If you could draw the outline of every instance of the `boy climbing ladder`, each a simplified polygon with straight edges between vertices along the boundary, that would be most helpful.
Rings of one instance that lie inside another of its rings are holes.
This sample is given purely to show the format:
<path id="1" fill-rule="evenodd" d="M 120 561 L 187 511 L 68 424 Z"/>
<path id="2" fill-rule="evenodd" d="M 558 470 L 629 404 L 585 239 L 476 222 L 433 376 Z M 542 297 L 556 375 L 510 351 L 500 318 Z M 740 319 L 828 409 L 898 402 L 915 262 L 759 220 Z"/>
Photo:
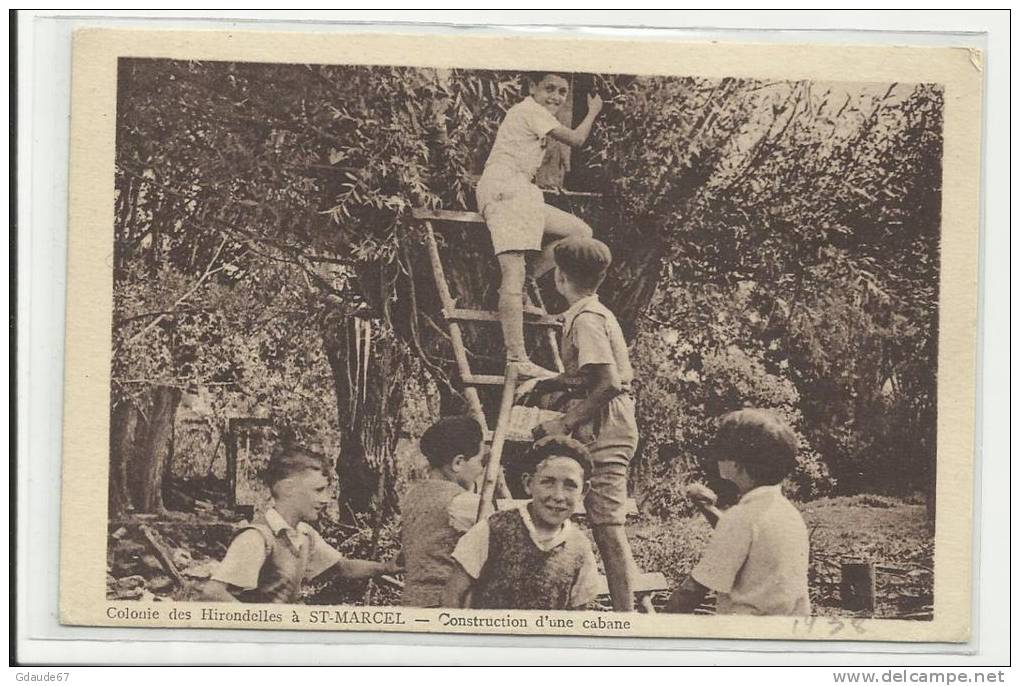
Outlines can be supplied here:
<path id="1" fill-rule="evenodd" d="M 529 96 L 509 109 L 499 128 L 476 191 L 479 210 L 490 230 L 494 251 L 500 266 L 502 278 L 499 294 L 499 314 L 507 352 L 507 361 L 516 363 L 518 373 L 522 378 L 552 376 L 556 374 L 532 362 L 526 352 L 523 329 L 524 287 L 527 278 L 538 278 L 553 267 L 552 252 L 555 242 L 542 248 L 543 237 L 561 239 L 570 236 L 592 236 L 591 228 L 580 219 L 545 203 L 543 193 L 532 181 L 542 162 L 548 137 L 575 147 L 584 144 L 602 107 L 602 98 L 597 95 L 588 95 L 588 113 L 575 129 L 563 126 L 554 116 L 569 96 L 569 82 L 561 74 L 538 72 L 527 75 Z M 529 274 L 526 265 L 526 253 L 539 251 L 541 255 L 534 261 Z"/>

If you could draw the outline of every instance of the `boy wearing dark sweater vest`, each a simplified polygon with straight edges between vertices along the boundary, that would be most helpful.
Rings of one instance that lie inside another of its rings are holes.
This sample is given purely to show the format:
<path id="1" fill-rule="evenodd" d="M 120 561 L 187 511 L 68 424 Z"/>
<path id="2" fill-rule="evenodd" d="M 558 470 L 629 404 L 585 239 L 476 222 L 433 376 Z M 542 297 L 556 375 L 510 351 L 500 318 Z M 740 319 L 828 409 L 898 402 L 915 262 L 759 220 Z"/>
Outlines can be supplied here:
<path id="1" fill-rule="evenodd" d="M 483 438 L 481 427 L 472 417 L 458 416 L 442 419 L 425 431 L 420 440 L 420 451 L 430 463 L 429 477 L 415 484 L 401 499 L 402 551 L 407 566 L 402 605 L 415 607 L 439 607 L 447 579 L 456 565 L 451 556 L 457 541 L 475 522 L 480 497 L 469 490 L 482 472 Z"/>
<path id="2" fill-rule="evenodd" d="M 590 458 L 583 444 L 566 436 L 551 436 L 535 443 L 528 455 L 529 469 L 524 478 L 525 489 L 533 497 L 525 507 L 496 513 L 475 525 L 460 539 L 452 555 L 457 564 L 447 582 L 443 603 L 445 607 L 556 610 L 584 608 L 598 593 L 599 582 L 594 555 L 589 541 L 569 519 L 579 500 L 583 498 L 591 468 Z"/>
<path id="3" fill-rule="evenodd" d="M 394 561 L 382 562 L 346 558 L 324 540 L 312 526 L 331 497 L 326 462 L 321 455 L 298 446 L 288 445 L 275 449 L 264 477 L 273 497 L 273 506 L 258 514 L 250 524 L 243 525 L 233 539 L 224 558 L 201 590 L 200 599 L 208 601 L 265 603 L 300 603 L 303 582 L 329 571 L 349 579 L 360 579 L 402 571 Z"/>

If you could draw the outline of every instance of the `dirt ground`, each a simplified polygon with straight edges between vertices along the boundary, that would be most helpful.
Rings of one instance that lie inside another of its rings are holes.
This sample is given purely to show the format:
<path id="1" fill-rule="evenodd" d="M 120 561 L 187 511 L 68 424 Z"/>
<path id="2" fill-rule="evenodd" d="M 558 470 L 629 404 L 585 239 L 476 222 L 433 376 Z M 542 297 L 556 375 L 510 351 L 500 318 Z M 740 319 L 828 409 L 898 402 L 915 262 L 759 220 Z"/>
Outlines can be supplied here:
<path id="1" fill-rule="evenodd" d="M 927 525 L 924 505 L 882 496 L 857 495 L 848 497 L 822 499 L 798 505 L 809 531 L 811 551 L 809 582 L 813 613 L 821 615 L 854 615 L 841 607 L 840 594 L 841 561 L 872 561 L 876 567 L 876 616 L 930 620 L 933 597 L 933 536 Z M 661 571 L 672 583 L 679 583 L 695 565 L 712 531 L 702 517 L 666 521 L 638 520 L 628 528 L 638 565 L 645 571 Z"/>
<path id="2" fill-rule="evenodd" d="M 809 585 L 814 615 L 854 615 L 840 606 L 840 562 L 862 559 L 876 564 L 876 616 L 931 620 L 933 577 L 933 538 L 927 526 L 924 505 L 881 496 L 861 495 L 849 497 L 822 499 L 799 505 L 810 533 L 811 557 Z M 108 555 L 108 597 L 112 599 L 184 599 L 208 576 L 230 541 L 234 522 L 214 521 L 200 515 L 175 513 L 171 518 L 139 516 L 111 525 Z M 712 530 L 701 516 L 668 520 L 638 516 L 627 528 L 638 565 L 642 570 L 662 572 L 675 587 L 696 564 Z M 345 527 L 329 522 L 320 522 L 319 530 L 347 556 L 384 559 L 395 556 L 399 545 L 399 522 L 388 522 L 374 538 L 372 527 Z M 306 601 L 312 604 L 399 604 L 399 587 L 391 583 L 348 582 L 337 580 L 309 586 Z M 156 535 L 181 577 L 181 583 L 175 583 L 141 532 L 143 526 Z M 657 594 L 654 602 L 660 606 L 669 594 Z"/>

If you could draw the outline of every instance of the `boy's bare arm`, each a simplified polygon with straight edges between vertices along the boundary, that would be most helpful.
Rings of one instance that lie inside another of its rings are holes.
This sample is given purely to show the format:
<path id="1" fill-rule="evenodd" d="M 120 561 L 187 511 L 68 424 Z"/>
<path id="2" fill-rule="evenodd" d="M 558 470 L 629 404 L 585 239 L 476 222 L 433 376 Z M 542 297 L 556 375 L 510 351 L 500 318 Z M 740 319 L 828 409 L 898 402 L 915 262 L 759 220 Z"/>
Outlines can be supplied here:
<path id="1" fill-rule="evenodd" d="M 688 576 L 678 589 L 674 592 L 664 607 L 663 612 L 670 613 L 692 613 L 702 602 L 710 589 L 695 581 L 692 577 Z"/>
<path id="2" fill-rule="evenodd" d="M 598 95 L 588 95 L 588 111 L 585 117 L 577 127 L 573 129 L 561 126 L 554 129 L 548 134 L 554 139 L 573 147 L 580 147 L 585 143 L 590 133 L 595 120 L 603 106 L 602 98 Z"/>
<path id="3" fill-rule="evenodd" d="M 202 586 L 199 593 L 199 600 L 215 602 L 240 602 L 229 590 L 226 583 L 215 579 L 209 579 Z"/>
<path id="4" fill-rule="evenodd" d="M 564 372 L 554 377 L 534 378 L 528 380 L 518 385 L 515 391 L 515 402 L 519 402 L 526 396 L 533 393 L 539 396 L 551 393 L 567 390 L 570 388 L 567 375 Z"/>
<path id="5" fill-rule="evenodd" d="M 589 380 L 589 391 L 586 397 L 561 417 L 538 425 L 533 431 L 535 439 L 548 435 L 555 435 L 568 433 L 577 427 L 593 419 L 604 406 L 625 390 L 614 367 L 607 364 L 591 364 L 584 367 Z"/>
<path id="6" fill-rule="evenodd" d="M 711 526 L 715 528 L 723 511 L 714 505 L 698 505 L 698 508 Z"/>
<path id="7" fill-rule="evenodd" d="M 470 592 L 474 581 L 466 571 L 458 565 L 451 573 L 448 579 L 444 590 L 442 606 L 452 608 L 467 608 L 470 604 Z"/>
<path id="8" fill-rule="evenodd" d="M 382 562 L 357 559 L 345 559 L 338 562 L 333 568 L 336 574 L 346 579 L 364 579 L 386 574 L 394 574 L 403 571 L 395 559 Z"/>

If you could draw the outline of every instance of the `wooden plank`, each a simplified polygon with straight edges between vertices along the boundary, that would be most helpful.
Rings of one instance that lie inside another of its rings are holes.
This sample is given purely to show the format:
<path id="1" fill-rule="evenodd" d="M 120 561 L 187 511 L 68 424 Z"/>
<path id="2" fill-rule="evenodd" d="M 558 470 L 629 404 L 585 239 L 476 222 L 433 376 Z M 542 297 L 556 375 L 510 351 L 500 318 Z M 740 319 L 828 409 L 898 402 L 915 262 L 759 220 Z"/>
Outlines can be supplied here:
<path id="1" fill-rule="evenodd" d="M 582 197 L 588 197 L 600 198 L 605 195 L 599 192 L 577 191 L 568 190 L 560 186 L 543 186 L 539 185 L 539 187 L 545 194 Z M 481 174 L 469 174 L 468 176 L 475 186 L 481 178 Z"/>
<path id="2" fill-rule="evenodd" d="M 157 531 L 143 524 L 139 526 L 140 532 L 162 567 L 176 584 L 181 588 L 185 587 L 186 583 L 184 579 L 173 562 L 172 555 L 165 542 Z"/>
<path id="3" fill-rule="evenodd" d="M 501 499 L 497 501 L 497 509 L 502 510 L 517 509 L 525 506 L 531 500 L 527 499 Z M 625 514 L 629 516 L 637 516 L 639 512 L 635 498 L 628 498 L 625 504 Z M 586 515 L 586 510 L 583 502 L 578 502 L 574 512 L 575 515 Z"/>
<path id="4" fill-rule="evenodd" d="M 435 210 L 424 208 L 412 208 L 412 215 L 416 220 L 431 221 L 438 221 L 479 224 L 484 225 L 485 221 L 481 214 L 474 212 L 447 210 L 439 209 Z"/>
<path id="5" fill-rule="evenodd" d="M 500 386 L 504 385 L 504 381 L 505 377 L 501 375 L 490 375 L 468 374 L 466 375 L 462 375 L 462 381 L 467 385 L 493 385 Z"/>
<path id="6" fill-rule="evenodd" d="M 480 213 L 468 211 L 421 208 L 412 208 L 412 217 L 418 220 L 438 221 L 458 223 L 485 224 L 485 220 Z M 543 193 L 551 195 L 569 197 L 583 197 L 598 198 L 602 197 L 602 193 L 571 191 L 560 188 L 542 188 Z"/>
<path id="7" fill-rule="evenodd" d="M 494 311 L 455 308 L 442 311 L 446 320 L 461 321 L 494 322 L 500 322 L 499 313 Z M 543 313 L 524 312 L 524 324 L 555 327 L 562 327 L 563 323 L 561 319 L 555 316 Z"/>
<path id="8" fill-rule="evenodd" d="M 639 594 L 649 593 L 663 591 L 667 591 L 671 589 L 669 582 L 663 574 L 658 572 L 641 573 L 634 581 L 633 587 L 634 593 Z M 599 575 L 598 595 L 608 595 L 609 591 L 606 576 Z"/>
<path id="9" fill-rule="evenodd" d="M 604 194 L 599 192 L 577 191 L 568 190 L 561 187 L 541 187 L 540 189 L 545 194 L 557 196 L 576 197 L 602 198 Z"/>

